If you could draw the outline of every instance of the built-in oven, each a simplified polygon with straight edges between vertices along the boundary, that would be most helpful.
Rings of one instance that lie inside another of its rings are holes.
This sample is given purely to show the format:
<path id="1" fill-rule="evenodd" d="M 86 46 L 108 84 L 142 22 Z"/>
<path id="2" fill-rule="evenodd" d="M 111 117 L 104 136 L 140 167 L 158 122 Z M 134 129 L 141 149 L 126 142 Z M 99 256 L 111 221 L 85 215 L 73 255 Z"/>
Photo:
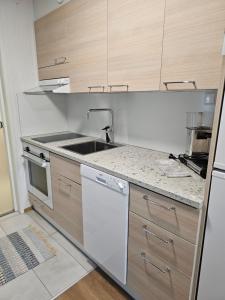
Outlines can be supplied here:
<path id="1" fill-rule="evenodd" d="M 41 201 L 46 205 L 52 209 L 53 209 L 52 195 L 51 178 L 50 165 L 50 161 L 49 152 L 32 145 L 24 143 L 23 146 L 23 158 L 25 159 L 26 169 L 26 175 L 27 181 L 28 191 L 37 197 Z"/>

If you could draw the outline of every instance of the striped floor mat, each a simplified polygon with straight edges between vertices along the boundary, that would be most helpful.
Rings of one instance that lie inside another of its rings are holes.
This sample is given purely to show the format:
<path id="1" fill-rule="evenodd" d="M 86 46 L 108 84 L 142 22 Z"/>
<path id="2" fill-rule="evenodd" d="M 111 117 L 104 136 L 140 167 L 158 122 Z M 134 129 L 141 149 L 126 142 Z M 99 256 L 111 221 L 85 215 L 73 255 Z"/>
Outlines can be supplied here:
<path id="1" fill-rule="evenodd" d="M 41 263 L 51 258 L 56 255 L 55 249 L 51 246 L 46 237 L 43 233 L 33 226 L 29 226 L 22 230 L 8 235 L 0 239 L 0 286 L 3 285 L 28 271 L 29 270 L 34 268 Z"/>

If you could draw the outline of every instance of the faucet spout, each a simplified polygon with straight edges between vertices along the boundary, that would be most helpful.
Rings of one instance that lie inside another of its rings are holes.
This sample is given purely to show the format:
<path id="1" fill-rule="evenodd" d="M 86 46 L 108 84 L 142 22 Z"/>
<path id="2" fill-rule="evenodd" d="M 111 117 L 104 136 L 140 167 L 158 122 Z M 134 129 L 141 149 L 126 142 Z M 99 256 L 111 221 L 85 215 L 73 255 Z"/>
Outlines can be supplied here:
<path id="1" fill-rule="evenodd" d="M 114 142 L 114 119 L 113 110 L 109 108 L 92 108 L 87 111 L 87 119 L 89 119 L 90 115 L 90 113 L 95 112 L 109 112 L 111 115 L 111 125 L 109 127 L 110 137 L 111 135 L 110 141 Z M 107 139 L 108 141 L 108 138 Z"/>

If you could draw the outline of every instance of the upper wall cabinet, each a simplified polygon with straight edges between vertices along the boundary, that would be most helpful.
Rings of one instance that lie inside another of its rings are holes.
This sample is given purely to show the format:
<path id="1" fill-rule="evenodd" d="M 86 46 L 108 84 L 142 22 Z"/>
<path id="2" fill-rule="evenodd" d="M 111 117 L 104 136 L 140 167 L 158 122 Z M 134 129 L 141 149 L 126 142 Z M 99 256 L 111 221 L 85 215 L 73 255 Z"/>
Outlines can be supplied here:
<path id="1" fill-rule="evenodd" d="M 217 89 L 219 84 L 220 70 L 222 62 L 222 57 L 221 53 L 223 41 L 225 25 L 225 0 L 166 0 L 164 35 L 162 64 L 161 85 L 161 89 L 206 89 Z"/>
<path id="2" fill-rule="evenodd" d="M 70 60 L 68 56 L 67 39 L 68 41 L 67 34 L 68 25 L 67 27 L 68 11 L 65 6 L 63 6 L 59 9 L 55 10 L 47 15 L 41 18 L 35 22 L 35 31 L 37 51 L 37 56 L 39 76 L 39 80 L 46 79 L 50 79 L 55 78 L 64 77 L 68 76 L 68 68 Z"/>
<path id="3" fill-rule="evenodd" d="M 108 80 L 109 88 L 112 92 L 117 91 L 136 91 L 159 90 L 161 63 L 162 48 L 163 30 L 164 18 L 165 0 L 108 0 Z"/>
<path id="4" fill-rule="evenodd" d="M 225 27 L 225 0 L 75 0 L 71 1 L 45 16 L 35 22 L 35 27 L 39 73 L 39 79 L 47 79 L 63 77 L 70 77 L 71 83 L 71 92 L 77 93 L 82 92 L 102 92 L 167 90 L 206 89 L 218 89 L 222 57 L 221 53 Z"/>
<path id="5" fill-rule="evenodd" d="M 68 44 L 67 44 L 70 60 L 70 67 L 71 90 L 74 92 L 102 92 L 106 90 L 107 86 L 107 0 L 78 0 L 69 2 L 68 7 L 70 11 L 68 22 Z"/>

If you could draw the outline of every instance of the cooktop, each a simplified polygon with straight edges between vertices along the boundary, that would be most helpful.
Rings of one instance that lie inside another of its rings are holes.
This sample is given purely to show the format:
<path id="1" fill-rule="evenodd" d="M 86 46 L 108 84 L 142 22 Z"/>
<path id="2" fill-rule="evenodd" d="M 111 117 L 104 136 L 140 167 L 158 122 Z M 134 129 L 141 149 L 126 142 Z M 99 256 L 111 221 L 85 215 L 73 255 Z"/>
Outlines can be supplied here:
<path id="1" fill-rule="evenodd" d="M 84 137 L 84 135 L 79 134 L 71 132 L 67 133 L 65 133 L 52 135 L 46 136 L 41 137 L 33 138 L 33 140 L 42 143 L 47 143 L 61 141 L 65 140 L 74 139 L 82 137 Z"/>

